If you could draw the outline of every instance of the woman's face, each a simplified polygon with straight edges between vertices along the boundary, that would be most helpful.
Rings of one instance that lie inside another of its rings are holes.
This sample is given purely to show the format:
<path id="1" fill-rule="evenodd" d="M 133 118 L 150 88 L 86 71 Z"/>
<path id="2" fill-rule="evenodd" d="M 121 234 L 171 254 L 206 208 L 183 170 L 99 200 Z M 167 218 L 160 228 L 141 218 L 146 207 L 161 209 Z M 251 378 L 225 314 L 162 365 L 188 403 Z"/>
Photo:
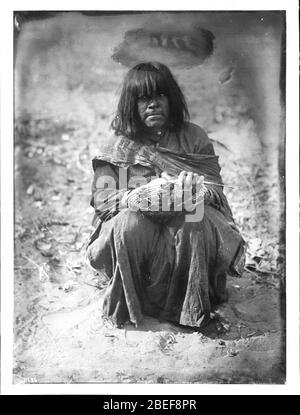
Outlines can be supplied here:
<path id="1" fill-rule="evenodd" d="M 163 94 L 159 94 L 149 97 L 144 97 L 138 98 L 137 105 L 138 113 L 141 120 L 144 125 L 154 131 L 159 131 L 167 126 L 169 119 L 169 104 L 167 96 Z"/>

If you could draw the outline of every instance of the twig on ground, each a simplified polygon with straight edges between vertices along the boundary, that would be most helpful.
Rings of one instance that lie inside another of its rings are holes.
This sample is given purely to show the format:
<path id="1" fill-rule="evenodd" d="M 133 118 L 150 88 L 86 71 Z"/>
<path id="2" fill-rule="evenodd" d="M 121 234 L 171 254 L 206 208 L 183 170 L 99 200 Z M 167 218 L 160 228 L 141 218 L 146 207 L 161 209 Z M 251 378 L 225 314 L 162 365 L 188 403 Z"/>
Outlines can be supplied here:
<path id="1" fill-rule="evenodd" d="M 35 219 L 33 218 L 32 217 L 32 222 L 34 227 L 38 234 L 40 231 L 39 227 Z"/>
<path id="2" fill-rule="evenodd" d="M 31 263 L 39 270 L 42 266 L 38 264 L 30 258 L 26 256 L 26 255 L 22 253 L 21 256 Z"/>
<path id="3" fill-rule="evenodd" d="M 27 260 L 35 266 L 39 272 L 39 277 L 40 281 L 44 282 L 50 280 L 50 278 L 47 272 L 46 273 L 45 265 L 40 265 L 38 264 L 30 258 L 25 255 L 26 254 L 21 254 L 21 256 Z"/>
<path id="4" fill-rule="evenodd" d="M 246 267 L 243 269 L 248 272 L 254 276 L 255 276 L 256 279 L 261 280 L 262 280 L 262 277 L 260 276 L 255 272 L 251 270 Z"/>
<path id="5" fill-rule="evenodd" d="M 277 275 L 277 272 L 276 271 L 272 271 L 264 270 L 257 268 L 255 268 L 255 271 L 260 273 L 263 274 L 273 275 Z M 249 269 L 247 265 L 245 266 L 245 270 L 251 273 L 255 273 L 255 272 Z"/>
<path id="6" fill-rule="evenodd" d="M 67 262 L 66 261 L 66 266 L 69 272 L 72 274 L 75 279 L 77 279 L 77 276 L 74 271 L 70 264 Z"/>
<path id="7" fill-rule="evenodd" d="M 100 290 L 103 290 L 105 288 L 107 287 L 102 286 L 104 287 L 102 287 L 92 284 L 85 282 L 83 282 L 84 284 L 89 286 L 94 287 Z"/>

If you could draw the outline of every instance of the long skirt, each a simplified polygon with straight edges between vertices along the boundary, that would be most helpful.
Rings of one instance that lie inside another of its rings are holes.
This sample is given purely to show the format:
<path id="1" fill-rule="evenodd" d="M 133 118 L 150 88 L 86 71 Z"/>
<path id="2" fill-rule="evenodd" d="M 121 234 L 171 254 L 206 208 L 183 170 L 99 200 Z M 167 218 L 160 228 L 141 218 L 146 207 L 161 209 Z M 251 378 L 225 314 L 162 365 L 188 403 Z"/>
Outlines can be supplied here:
<path id="1" fill-rule="evenodd" d="M 186 222 L 183 215 L 174 217 L 166 223 L 156 221 L 140 212 L 134 212 L 127 209 L 120 212 L 102 225 L 99 235 L 88 247 L 87 256 L 92 267 L 109 279 L 103 305 L 103 316 L 119 327 L 129 320 L 137 326 L 146 315 L 192 327 L 200 327 L 208 322 L 213 304 L 226 300 L 226 275 L 230 270 L 243 241 L 238 231 L 228 223 L 222 213 L 207 205 L 202 222 Z"/>

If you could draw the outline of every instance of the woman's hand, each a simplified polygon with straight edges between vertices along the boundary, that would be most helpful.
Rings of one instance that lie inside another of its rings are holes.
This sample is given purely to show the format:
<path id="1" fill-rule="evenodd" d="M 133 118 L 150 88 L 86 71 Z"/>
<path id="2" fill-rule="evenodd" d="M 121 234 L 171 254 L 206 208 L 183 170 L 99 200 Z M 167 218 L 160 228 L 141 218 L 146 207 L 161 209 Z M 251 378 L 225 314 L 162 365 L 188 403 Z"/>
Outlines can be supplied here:
<path id="1" fill-rule="evenodd" d="M 179 175 L 177 180 L 184 190 L 188 190 L 186 191 L 192 190 L 192 185 L 195 185 L 197 189 L 203 186 L 204 186 L 204 176 L 201 176 L 195 173 L 184 171 L 182 171 Z"/>
<path id="2" fill-rule="evenodd" d="M 204 176 L 199 175 L 195 173 L 186 171 L 182 171 L 177 177 L 173 176 L 170 176 L 167 172 L 163 172 L 160 177 L 174 184 L 173 191 L 175 204 L 179 208 L 183 202 L 182 208 L 184 209 L 184 205 L 191 205 L 191 203 L 195 205 L 203 201 L 204 196 L 207 191 L 207 189 L 204 183 Z"/>
<path id="3" fill-rule="evenodd" d="M 176 180 L 176 177 L 170 175 L 166 172 L 162 172 L 161 174 L 161 178 L 166 180 L 169 181 L 177 182 L 181 187 L 187 190 L 190 190 L 193 184 L 198 188 L 199 187 L 204 186 L 204 177 L 192 172 L 182 171 Z"/>

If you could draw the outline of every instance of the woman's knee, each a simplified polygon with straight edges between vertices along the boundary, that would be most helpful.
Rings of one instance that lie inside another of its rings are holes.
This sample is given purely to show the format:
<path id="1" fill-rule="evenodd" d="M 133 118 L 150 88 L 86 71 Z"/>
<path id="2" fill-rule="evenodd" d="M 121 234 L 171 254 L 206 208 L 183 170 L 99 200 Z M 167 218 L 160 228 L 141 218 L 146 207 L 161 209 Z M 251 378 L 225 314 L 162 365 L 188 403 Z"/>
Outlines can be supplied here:
<path id="1" fill-rule="evenodd" d="M 88 248 L 86 253 L 86 257 L 91 267 L 98 270 L 102 267 L 108 262 L 110 267 L 111 259 L 110 250 L 110 244 L 108 240 L 100 235 Z"/>
<path id="2" fill-rule="evenodd" d="M 117 215 L 115 219 L 114 228 L 125 237 L 132 237 L 136 240 L 139 236 L 151 233 L 155 224 L 148 218 L 139 211 L 135 212 L 128 209 L 122 211 Z"/>

